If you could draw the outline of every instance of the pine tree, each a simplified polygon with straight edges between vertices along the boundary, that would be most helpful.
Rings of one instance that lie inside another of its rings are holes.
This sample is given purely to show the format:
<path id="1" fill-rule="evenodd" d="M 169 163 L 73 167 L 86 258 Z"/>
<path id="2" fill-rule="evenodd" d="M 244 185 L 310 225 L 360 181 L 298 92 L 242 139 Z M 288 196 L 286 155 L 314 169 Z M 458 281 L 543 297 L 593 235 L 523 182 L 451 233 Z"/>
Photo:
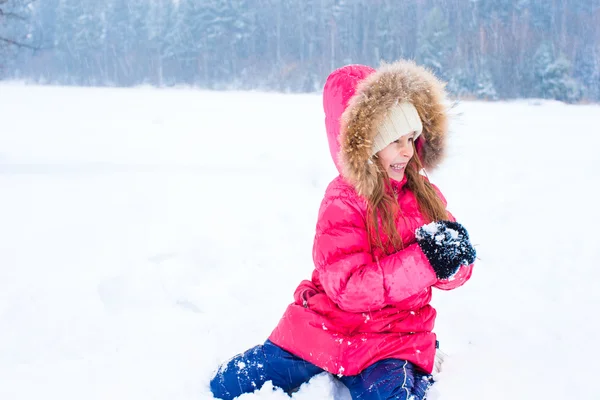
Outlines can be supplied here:
<path id="1" fill-rule="evenodd" d="M 436 6 L 429 11 L 426 16 L 418 36 L 418 45 L 416 57 L 417 61 L 433 70 L 439 77 L 446 77 L 448 64 L 447 63 L 452 46 L 450 40 L 450 32 L 447 20 L 440 8 Z"/>
<path id="2" fill-rule="evenodd" d="M 540 98 L 555 99 L 568 102 L 573 102 L 578 101 L 581 97 L 581 87 L 579 83 L 571 77 L 569 71 L 571 66 L 568 60 L 562 55 L 554 58 L 552 50 L 548 44 L 543 44 L 536 54 L 534 60 L 534 69 L 533 74 L 535 81 L 535 92 Z"/>
<path id="3" fill-rule="evenodd" d="M 475 94 L 478 99 L 489 100 L 498 100 L 498 95 L 495 88 L 491 73 L 486 69 L 478 78 L 476 87 Z"/>
<path id="4" fill-rule="evenodd" d="M 132 43 L 130 39 L 134 27 L 130 23 L 130 9 L 128 6 L 128 0 L 114 0 L 107 2 L 107 6 L 104 23 L 104 28 L 105 34 L 103 43 L 104 49 L 103 60 L 105 64 L 105 82 L 110 82 L 126 84 L 128 79 L 131 74 L 131 67 L 128 61 L 128 57 Z"/>
<path id="5" fill-rule="evenodd" d="M 137 13 L 138 25 L 140 29 L 138 36 L 142 42 L 147 44 L 146 48 L 148 51 L 147 59 L 149 60 L 148 72 L 146 76 L 149 81 L 160 86 L 173 83 L 174 79 L 169 77 L 169 66 L 173 67 L 173 59 L 179 55 L 179 54 L 173 43 L 179 43 L 182 39 L 175 30 L 177 6 L 170 0 L 157 0 L 144 7 L 140 4 L 139 9 L 144 11 Z"/>
<path id="6" fill-rule="evenodd" d="M 582 48 L 580 52 L 576 55 L 573 74 L 576 79 L 580 80 L 583 85 L 584 96 L 588 99 L 600 99 L 600 47 L 597 51 L 593 46 L 588 45 Z"/>

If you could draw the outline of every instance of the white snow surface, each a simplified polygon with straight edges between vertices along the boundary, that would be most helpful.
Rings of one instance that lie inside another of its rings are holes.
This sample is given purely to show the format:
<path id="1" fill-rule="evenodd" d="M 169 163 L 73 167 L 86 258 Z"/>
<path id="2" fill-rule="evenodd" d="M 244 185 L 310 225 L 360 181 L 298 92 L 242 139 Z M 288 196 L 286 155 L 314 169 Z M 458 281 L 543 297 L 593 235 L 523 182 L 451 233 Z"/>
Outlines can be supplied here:
<path id="1" fill-rule="evenodd" d="M 337 174 L 327 146 L 320 96 L 146 88 L 120 89 L 40 87 L 5 82 L 0 89 L 0 399 L 212 399 L 207 381 L 222 361 L 265 340 L 292 299 L 295 286 L 312 272 L 312 243 L 319 204 L 329 181 Z M 451 292 L 435 291 L 433 302 L 439 312 L 435 330 L 448 357 L 431 392 L 432 400 L 557 399 L 599 399 L 598 370 L 600 249 L 598 244 L 600 156 L 600 106 L 526 100 L 494 103 L 463 102 L 454 108 L 447 160 L 430 178 L 445 194 L 451 211 L 468 230 L 480 256 L 470 283 Z M 350 400 L 347 390 L 330 375 L 318 375 L 292 396 L 297 400 L 325 399 Z M 288 397 L 268 384 L 256 393 L 243 395 L 241 400 L 282 400 Z"/>

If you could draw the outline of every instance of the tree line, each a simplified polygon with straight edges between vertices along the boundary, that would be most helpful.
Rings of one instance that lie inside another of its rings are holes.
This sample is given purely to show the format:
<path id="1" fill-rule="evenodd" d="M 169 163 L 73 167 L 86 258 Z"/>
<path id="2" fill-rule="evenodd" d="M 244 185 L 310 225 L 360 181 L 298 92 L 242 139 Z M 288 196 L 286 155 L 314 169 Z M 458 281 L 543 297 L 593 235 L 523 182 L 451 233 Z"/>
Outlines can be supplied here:
<path id="1" fill-rule="evenodd" d="M 583 100 L 600 101 L 600 0 L 232 0 L 0 0 L 0 77 L 7 79 L 24 79 L 36 82 L 69 85 L 131 86 L 145 84 L 160 86 L 189 85 L 213 89 L 254 89 L 296 92 L 319 91 L 330 71 L 345 64 L 360 63 L 376 66 L 382 61 L 409 58 L 427 66 L 449 83 L 448 89 L 457 96 L 490 99 L 533 97 L 549 98 L 572 102 Z"/>

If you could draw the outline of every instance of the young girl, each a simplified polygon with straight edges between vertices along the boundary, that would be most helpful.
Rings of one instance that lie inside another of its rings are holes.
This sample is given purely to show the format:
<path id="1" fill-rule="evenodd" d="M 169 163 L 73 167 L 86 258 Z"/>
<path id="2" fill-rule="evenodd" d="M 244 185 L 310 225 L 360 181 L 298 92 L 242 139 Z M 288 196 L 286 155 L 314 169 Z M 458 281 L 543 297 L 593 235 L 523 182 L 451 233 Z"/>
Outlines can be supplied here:
<path id="1" fill-rule="evenodd" d="M 443 157 L 448 129 L 444 85 L 427 70 L 408 61 L 399 61 L 376 70 L 366 66 L 352 65 L 337 69 L 328 77 L 323 94 L 327 133 L 332 157 L 340 173 L 328 186 L 319 211 L 313 250 L 315 268 L 311 280 L 302 281 L 294 293 L 294 300 L 266 342 L 232 358 L 217 371 L 210 385 L 215 398 L 228 400 L 260 388 L 267 381 L 289 393 L 314 376 L 325 371 L 334 374 L 348 387 L 353 399 L 369 400 L 384 399 L 425 400 L 427 390 L 433 382 L 431 375 L 436 351 L 436 336 L 432 331 L 436 314 L 430 303 L 433 287 L 446 291 L 461 286 L 469 279 L 476 256 L 467 232 L 446 209 L 445 199 L 420 171 L 436 167 Z"/>

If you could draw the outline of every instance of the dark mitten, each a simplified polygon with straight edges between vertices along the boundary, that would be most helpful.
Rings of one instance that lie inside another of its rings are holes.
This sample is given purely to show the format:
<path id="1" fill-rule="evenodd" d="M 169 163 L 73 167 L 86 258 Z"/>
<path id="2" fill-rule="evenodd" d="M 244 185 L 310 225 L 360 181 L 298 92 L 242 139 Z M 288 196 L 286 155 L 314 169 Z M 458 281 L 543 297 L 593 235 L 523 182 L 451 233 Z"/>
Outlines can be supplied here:
<path id="1" fill-rule="evenodd" d="M 448 221 L 438 221 L 423 226 L 417 229 L 415 234 L 419 245 L 421 249 L 428 259 L 431 265 L 435 271 L 438 279 L 447 279 L 453 276 L 458 270 L 461 265 L 470 265 L 476 260 L 476 252 L 470 242 L 468 233 L 462 225 L 456 222 Z"/>

